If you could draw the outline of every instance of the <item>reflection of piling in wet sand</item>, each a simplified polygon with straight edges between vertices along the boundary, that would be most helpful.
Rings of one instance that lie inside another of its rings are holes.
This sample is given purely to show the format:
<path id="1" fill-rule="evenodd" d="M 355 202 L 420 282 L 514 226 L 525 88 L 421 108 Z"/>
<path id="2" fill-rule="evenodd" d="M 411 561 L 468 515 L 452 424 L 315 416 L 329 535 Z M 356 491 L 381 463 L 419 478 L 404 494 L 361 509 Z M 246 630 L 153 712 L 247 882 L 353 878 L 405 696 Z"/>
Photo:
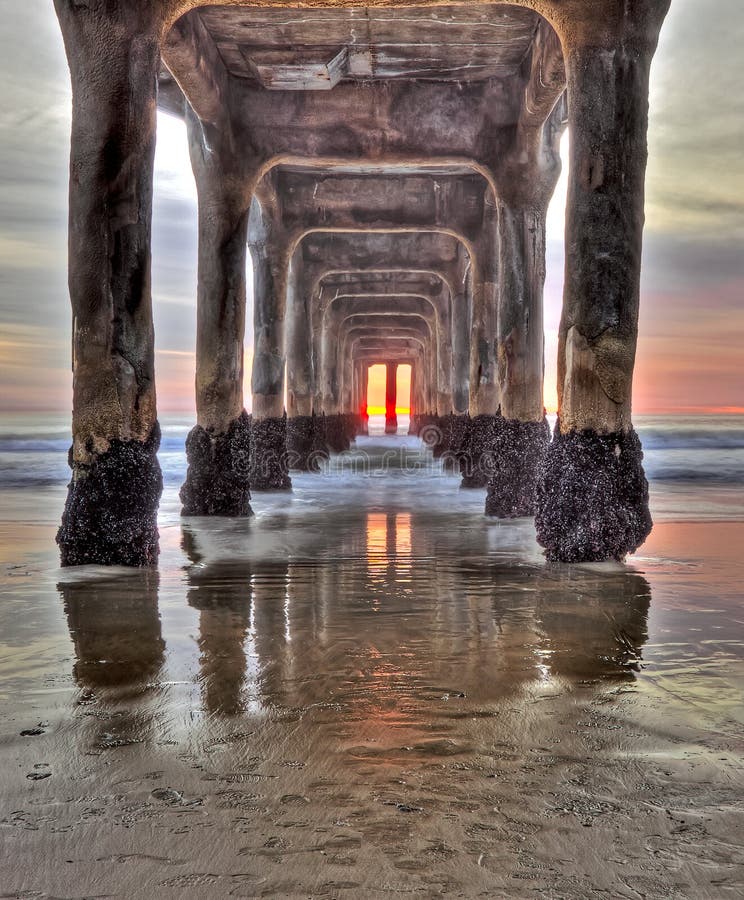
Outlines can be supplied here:
<path id="1" fill-rule="evenodd" d="M 648 637 L 648 616 L 651 600 L 651 589 L 645 578 L 639 574 L 622 571 L 614 573 L 585 571 L 568 575 L 559 574 L 547 577 L 537 596 L 536 617 L 544 637 L 545 662 L 552 674 L 576 677 L 615 677 L 632 679 L 639 668 L 643 646 Z"/>
<path id="2" fill-rule="evenodd" d="M 200 679 L 206 708 L 211 712 L 234 714 L 246 708 L 249 702 L 274 704 L 283 702 L 287 671 L 291 666 L 290 625 L 291 587 L 287 563 L 264 563 L 258 566 L 246 560 L 229 561 L 223 560 L 205 561 L 199 548 L 199 530 L 193 525 L 183 531 L 182 546 L 194 565 L 188 574 L 188 604 L 200 612 L 198 645 L 200 650 Z"/>
<path id="3" fill-rule="evenodd" d="M 200 652 L 200 680 L 204 706 L 211 713 L 237 714 L 246 706 L 244 693 L 247 663 L 245 646 L 251 623 L 252 596 L 251 571 L 247 564 L 226 565 L 226 572 L 220 579 L 210 567 L 202 565 L 203 556 L 199 548 L 198 537 L 192 529 L 183 528 L 181 546 L 193 565 L 188 574 L 189 591 L 186 598 L 189 606 L 200 611 L 198 644 Z"/>
<path id="4" fill-rule="evenodd" d="M 79 685 L 90 688 L 135 686 L 152 680 L 163 665 L 165 648 L 158 609 L 158 573 L 151 570 L 143 570 L 117 579 L 109 578 L 90 581 L 61 583 L 57 585 L 63 601 L 76 658 L 72 673 Z"/>
<path id="5" fill-rule="evenodd" d="M 200 610 L 200 663 L 204 702 L 210 712 L 236 713 L 253 700 L 264 708 L 305 708 L 326 702 L 331 684 L 334 702 L 363 703 L 365 720 L 387 720 L 397 708 L 402 722 L 420 722 L 427 698 L 466 695 L 490 703 L 554 676 L 588 678 L 633 677 L 646 636 L 650 589 L 643 576 L 622 569 L 598 572 L 590 568 L 552 569 L 489 560 L 487 542 L 472 546 L 473 557 L 452 556 L 458 535 L 433 523 L 430 516 L 372 511 L 326 546 L 314 539 L 304 550 L 311 551 L 315 559 L 284 564 L 273 559 L 233 561 L 204 559 L 198 545 L 208 546 L 213 537 L 209 527 L 201 537 L 193 522 L 184 534 L 184 548 L 195 563 L 189 574 L 189 605 Z M 417 561 L 439 559 L 439 565 L 419 565 Z M 484 593 L 493 598 L 490 606 L 483 603 Z"/>
<path id="6" fill-rule="evenodd" d="M 243 693 L 246 676 L 246 658 L 245 645 L 251 621 L 251 590 L 250 575 L 246 572 L 240 583 L 228 585 L 199 584 L 198 578 L 189 577 L 190 589 L 187 596 L 189 606 L 200 611 L 198 644 L 200 652 L 200 669 L 199 678 L 205 708 L 212 713 L 236 714 L 244 708 L 245 700 Z"/>

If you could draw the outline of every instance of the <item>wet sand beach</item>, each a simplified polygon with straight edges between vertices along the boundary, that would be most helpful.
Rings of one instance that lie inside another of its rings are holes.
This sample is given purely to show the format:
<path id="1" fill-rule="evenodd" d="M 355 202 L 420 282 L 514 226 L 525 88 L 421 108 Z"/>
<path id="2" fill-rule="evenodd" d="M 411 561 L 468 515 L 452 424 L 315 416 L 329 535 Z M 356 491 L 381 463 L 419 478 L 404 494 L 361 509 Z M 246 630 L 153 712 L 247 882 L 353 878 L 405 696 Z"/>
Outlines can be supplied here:
<path id="1" fill-rule="evenodd" d="M 2 498 L 0 640 L 0 898 L 423 897 L 676 898 L 741 897 L 744 893 L 744 616 L 742 605 L 744 522 L 719 499 L 699 508 L 666 488 L 652 494 L 657 523 L 649 541 L 625 564 L 566 566 L 545 563 L 529 520 L 489 521 L 482 514 L 483 492 L 458 490 L 455 475 L 430 476 L 436 465 L 414 440 L 404 440 L 405 465 L 391 465 L 383 474 L 352 473 L 354 453 L 321 476 L 294 476 L 294 494 L 255 496 L 252 521 L 179 519 L 175 484 L 168 484 L 161 511 L 162 556 L 158 571 L 59 569 L 54 541 L 64 486 L 6 490 Z M 388 453 L 396 440 L 373 438 L 359 444 L 371 455 Z"/>

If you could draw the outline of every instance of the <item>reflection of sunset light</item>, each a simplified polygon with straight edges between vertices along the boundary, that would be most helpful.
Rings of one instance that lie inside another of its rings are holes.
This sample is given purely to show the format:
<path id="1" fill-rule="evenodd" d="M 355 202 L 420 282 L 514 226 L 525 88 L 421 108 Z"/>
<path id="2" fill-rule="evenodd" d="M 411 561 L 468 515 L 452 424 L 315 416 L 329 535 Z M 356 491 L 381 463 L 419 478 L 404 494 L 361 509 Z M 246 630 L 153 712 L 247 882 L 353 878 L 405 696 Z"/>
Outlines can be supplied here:
<path id="1" fill-rule="evenodd" d="M 284 616 L 284 630 L 285 642 L 290 643 L 292 639 L 290 625 L 290 580 L 288 575 L 285 580 L 285 592 L 283 608 Z"/>
<path id="2" fill-rule="evenodd" d="M 395 547 L 396 557 L 404 556 L 411 557 L 411 517 L 410 513 L 401 513 L 396 515 L 395 520 Z"/>
<path id="3" fill-rule="evenodd" d="M 538 681 L 544 684 L 552 680 L 552 672 L 550 664 L 550 660 L 554 651 L 544 649 L 537 647 L 534 652 L 536 659 L 536 667 L 538 674 Z"/>
<path id="4" fill-rule="evenodd" d="M 368 573 L 373 579 L 390 574 L 390 566 L 394 569 L 396 581 L 401 582 L 401 574 L 410 574 L 412 558 L 411 545 L 411 513 L 400 513 L 396 515 L 372 512 L 368 513 L 366 535 Z"/>
<path id="5" fill-rule="evenodd" d="M 395 565 L 397 576 L 399 581 L 403 581 L 402 575 L 410 576 L 412 567 L 411 524 L 411 518 L 410 513 L 401 513 L 396 515 L 395 520 Z"/>
<path id="6" fill-rule="evenodd" d="M 385 572 L 387 561 L 387 514 L 370 512 L 367 517 L 366 537 L 367 561 L 370 575 L 377 576 Z"/>

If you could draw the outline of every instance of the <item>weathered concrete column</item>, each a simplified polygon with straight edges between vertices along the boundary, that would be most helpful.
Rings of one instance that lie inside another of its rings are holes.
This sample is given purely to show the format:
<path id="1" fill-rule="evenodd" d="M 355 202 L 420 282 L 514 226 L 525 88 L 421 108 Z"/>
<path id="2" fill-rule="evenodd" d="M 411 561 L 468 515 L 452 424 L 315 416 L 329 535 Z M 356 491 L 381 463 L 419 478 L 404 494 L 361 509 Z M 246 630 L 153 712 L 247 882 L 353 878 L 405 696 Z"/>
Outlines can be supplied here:
<path id="1" fill-rule="evenodd" d="M 302 277 L 303 262 L 301 251 L 295 251 L 290 264 L 287 292 L 287 450 L 290 469 L 301 471 L 318 471 L 320 458 L 316 448 L 318 423 L 313 404 L 315 377 L 313 362 L 313 347 L 310 302 Z"/>
<path id="2" fill-rule="evenodd" d="M 449 415 L 440 413 L 441 447 L 440 453 L 448 466 L 459 467 L 470 425 L 469 408 L 470 358 L 470 328 L 472 297 L 466 282 L 457 285 L 452 297 L 450 320 L 451 324 L 452 363 L 451 370 L 451 401 Z"/>
<path id="3" fill-rule="evenodd" d="M 453 407 L 456 414 L 465 416 L 469 413 L 470 344 L 471 296 L 465 285 L 458 285 L 458 289 L 452 295 L 451 325 L 452 329 L 452 379 Z"/>
<path id="4" fill-rule="evenodd" d="M 398 364 L 394 362 L 386 362 L 386 369 L 385 415 L 385 434 L 396 434 L 398 425 L 396 409 L 397 393 L 397 372 Z"/>
<path id="5" fill-rule="evenodd" d="M 218 515 L 241 516 L 251 514 L 249 485 L 250 423 L 243 406 L 244 350 L 246 287 L 247 198 L 245 183 L 229 139 L 211 130 L 189 109 L 186 116 L 192 164 L 198 189 L 199 209 L 199 253 L 197 298 L 196 387 L 197 423 L 188 436 L 186 446 L 188 465 L 187 478 L 180 492 L 183 515 Z"/>
<path id="6" fill-rule="evenodd" d="M 418 410 L 417 417 L 418 427 L 417 434 L 421 437 L 421 431 L 431 419 L 427 406 L 426 387 L 425 388 L 426 376 L 425 362 L 422 358 L 418 358 L 413 366 L 415 370 L 415 377 L 416 395 L 417 399 L 416 404 Z"/>
<path id="7" fill-rule="evenodd" d="M 409 427 L 409 434 L 418 436 L 422 425 L 422 412 L 423 408 L 422 395 L 420 384 L 420 368 L 417 362 L 411 362 L 411 411 Z"/>
<path id="8" fill-rule="evenodd" d="M 342 364 L 342 386 L 340 411 L 343 435 L 349 447 L 356 437 L 357 429 L 357 419 L 355 413 L 356 406 L 353 393 L 353 376 L 354 360 L 353 353 L 347 352 L 344 356 Z"/>
<path id="9" fill-rule="evenodd" d="M 498 211 L 492 196 L 485 209 L 483 225 L 476 244 L 473 264 L 470 357 L 470 389 L 469 408 L 471 415 L 497 415 L 500 405 L 500 397 L 497 373 L 497 345 L 496 341 L 498 306 Z"/>
<path id="10" fill-rule="evenodd" d="M 426 371 L 424 359 L 420 358 L 412 363 L 412 404 L 414 411 L 412 418 L 413 426 L 413 433 L 421 437 L 424 442 L 429 444 L 431 440 L 430 430 L 434 420 L 427 407 L 425 384 L 426 378 Z"/>
<path id="11" fill-rule="evenodd" d="M 279 212 L 269 198 L 262 198 L 262 204 L 254 197 L 249 220 L 249 244 L 254 266 L 254 354 L 252 374 L 251 466 L 250 483 L 254 491 L 291 490 L 286 446 L 287 422 L 284 406 L 285 351 L 285 316 L 289 262 L 288 242 L 281 228 Z"/>
<path id="12" fill-rule="evenodd" d="M 324 438 L 329 450 L 339 453 L 349 449 L 349 442 L 345 433 L 341 416 L 341 374 L 338 368 L 343 364 L 338 329 L 329 327 L 324 321 L 321 326 L 320 345 L 320 385 L 321 405 L 324 418 Z"/>
<path id="13" fill-rule="evenodd" d="M 455 310 L 451 301 L 447 309 L 447 316 L 442 328 L 437 330 L 437 342 L 436 405 L 435 409 L 439 434 L 437 442 L 431 449 L 436 458 L 443 457 L 449 460 L 452 449 L 452 439 L 457 430 L 456 420 L 459 418 L 455 412 L 455 401 L 454 396 L 456 379 L 454 350 L 456 342 L 454 333 L 457 327 L 456 321 L 466 310 L 462 308 Z"/>
<path id="14" fill-rule="evenodd" d="M 504 517 L 528 516 L 534 514 L 534 496 L 538 467 L 550 439 L 543 404 L 544 359 L 543 292 L 545 276 L 545 222 L 547 209 L 560 173 L 560 140 L 566 121 L 565 87 L 566 81 L 562 49 L 557 33 L 544 21 L 538 26 L 531 49 L 530 65 L 525 78 L 519 119 L 508 149 L 504 148 L 492 165 L 497 197 L 498 258 L 499 262 L 498 297 L 497 368 L 501 406 L 501 420 L 493 449 L 494 455 L 486 502 L 486 514 Z"/>
<path id="15" fill-rule="evenodd" d="M 470 348 L 469 406 L 470 416 L 460 458 L 462 478 L 461 486 L 467 488 L 482 488 L 486 486 L 494 464 L 496 440 L 501 422 L 499 385 L 497 377 L 498 261 L 498 226 L 497 211 L 492 200 L 485 208 L 482 232 L 476 244 L 473 279 Z"/>
<path id="16" fill-rule="evenodd" d="M 73 440 L 69 458 L 73 474 L 57 539 L 63 566 L 83 564 L 150 566 L 156 562 L 159 550 L 156 517 L 163 482 L 157 456 L 160 434 L 156 410 L 150 259 L 153 163 L 155 144 L 157 75 L 160 64 L 160 23 L 149 3 L 93 5 L 56 0 L 55 5 L 63 35 L 72 80 L 72 118 L 69 207 L 69 286 L 73 315 Z"/>
<path id="17" fill-rule="evenodd" d="M 77 685 L 90 691 L 115 688 L 139 693 L 146 690 L 146 685 L 156 679 L 164 664 L 166 644 L 163 638 L 158 603 L 159 574 L 157 570 L 146 569 L 128 576 L 124 587 L 120 576 L 100 577 L 62 582 L 56 585 L 62 600 L 74 653 L 72 676 Z"/>
<path id="18" fill-rule="evenodd" d="M 631 392 L 637 333 L 644 199 L 649 69 L 668 1 L 624 6 L 614 27 L 594 22 L 577 29 L 573 40 L 564 37 L 568 77 L 571 148 L 566 231 L 566 280 L 559 340 L 559 425 L 541 466 L 537 488 L 536 532 L 550 559 L 569 561 L 619 559 L 642 543 L 651 529 L 647 482 L 643 471 L 641 445 L 631 423 Z"/>
<path id="19" fill-rule="evenodd" d="M 359 433 L 359 428 L 361 420 L 360 411 L 361 398 L 360 387 L 360 369 L 359 362 L 355 355 L 350 354 L 349 363 L 350 380 L 349 393 L 349 408 L 348 417 L 350 436 L 350 441 L 354 441 Z"/>
<path id="20" fill-rule="evenodd" d="M 497 171 L 499 256 L 498 367 L 502 419 L 494 448 L 494 463 L 488 486 L 485 514 L 507 518 L 534 515 L 537 471 L 550 439 L 543 401 L 544 365 L 543 291 L 545 278 L 545 224 L 548 205 L 560 173 L 560 140 L 565 124 L 565 72 L 559 40 L 551 29 L 538 44 L 532 63 L 534 76 L 528 84 L 528 97 L 511 153 L 506 155 Z M 551 110 L 547 120 L 543 121 L 544 109 Z M 529 87 L 539 83 L 539 93 Z"/>
<path id="21" fill-rule="evenodd" d="M 450 302 L 446 304 L 444 316 L 436 320 L 434 324 L 436 332 L 435 346 L 437 359 L 436 364 L 436 409 L 439 416 L 450 415 L 454 409 L 454 399 L 453 395 L 455 378 L 454 365 L 454 332 L 455 326 L 454 319 L 458 314 L 453 309 L 452 296 Z"/>
<path id="22" fill-rule="evenodd" d="M 501 418 L 492 448 L 493 456 L 486 501 L 486 514 L 506 518 L 533 515 L 535 486 L 538 466 L 550 440 L 543 402 L 544 361 L 543 292 L 545 273 L 545 209 L 534 206 L 518 207 L 500 203 L 499 208 L 499 252 L 500 264 L 498 342 L 498 371 L 501 399 Z"/>
<path id="23" fill-rule="evenodd" d="M 360 434 L 364 435 L 368 435 L 368 425 L 369 421 L 368 406 L 369 374 L 369 366 L 361 360 L 359 364 L 360 383 L 359 381 L 360 401 Z"/>
<path id="24" fill-rule="evenodd" d="M 416 435 L 418 431 L 417 420 L 418 411 L 417 398 L 416 373 L 416 368 L 412 363 L 411 367 L 410 386 L 410 397 L 409 424 L 408 435 Z"/>

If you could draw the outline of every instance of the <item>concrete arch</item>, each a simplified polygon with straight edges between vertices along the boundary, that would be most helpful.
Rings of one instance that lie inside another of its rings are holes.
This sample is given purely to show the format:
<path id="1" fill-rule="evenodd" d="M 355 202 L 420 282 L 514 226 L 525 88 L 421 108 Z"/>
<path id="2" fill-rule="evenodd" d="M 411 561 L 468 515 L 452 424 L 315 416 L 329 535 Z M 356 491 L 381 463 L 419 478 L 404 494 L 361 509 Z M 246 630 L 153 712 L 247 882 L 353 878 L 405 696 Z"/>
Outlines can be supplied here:
<path id="1" fill-rule="evenodd" d="M 442 384 L 442 389 L 451 392 L 452 362 L 449 304 L 441 297 L 428 297 L 423 294 L 396 293 L 392 289 L 387 294 L 367 292 L 361 293 L 339 293 L 335 290 L 331 292 L 327 302 L 316 307 L 314 318 L 311 370 L 314 374 L 310 385 L 305 380 L 305 390 L 312 388 L 316 409 L 323 408 L 319 383 L 323 380 L 321 376 L 321 335 L 326 330 L 337 326 L 344 316 L 351 313 L 358 314 L 363 311 L 373 315 L 376 311 L 416 312 L 422 314 L 428 310 L 437 332 L 437 338 L 442 351 L 442 365 L 438 377 Z M 288 393 L 290 415 L 297 409 L 294 394 L 297 387 L 297 374 L 292 365 L 292 357 L 288 355 Z"/>
<path id="2" fill-rule="evenodd" d="M 206 6 L 241 7 L 271 9 L 286 9 L 286 5 L 279 0 L 269 0 L 258 4 L 251 0 L 222 0 L 215 4 L 213 0 L 162 0 L 159 19 L 163 34 L 185 15 Z M 508 2 L 496 2 L 494 6 L 505 7 L 525 8 L 537 13 L 554 27 L 559 34 L 567 25 L 567 18 L 559 0 L 508 0 Z M 348 0 L 328 0 L 325 9 L 348 9 L 350 5 Z M 442 6 L 437 0 L 417 0 L 416 7 L 422 8 Z M 608 15 L 619 14 L 616 3 L 614 9 L 608 9 Z"/>
<path id="3" fill-rule="evenodd" d="M 458 400 L 462 409 L 467 409 L 468 359 L 468 317 L 452 315 L 450 311 L 452 305 L 448 290 L 446 296 L 441 294 L 437 297 L 429 297 L 429 301 L 436 310 L 436 315 L 440 349 L 438 379 L 440 397 L 437 401 L 437 408 L 441 407 L 442 415 L 454 405 L 456 409 Z M 401 289 L 401 297 L 396 302 L 396 308 L 400 309 L 403 301 L 411 303 L 416 300 L 403 292 L 408 285 L 402 284 Z M 320 361 L 320 344 L 318 341 L 313 351 Z M 359 297 L 358 303 L 365 297 L 362 293 Z M 375 284 L 375 289 L 379 291 L 379 286 Z M 347 290 L 346 285 L 341 290 Z M 334 291 L 330 294 L 336 296 Z"/>
<path id="4" fill-rule="evenodd" d="M 391 285 L 387 294 L 366 291 L 352 294 L 344 293 L 354 286 L 345 284 L 328 290 L 328 300 L 324 305 L 322 289 L 318 318 L 326 315 L 326 323 L 323 328 L 329 327 L 327 316 L 328 310 L 343 303 L 345 309 L 374 313 L 376 308 L 399 312 L 423 312 L 428 309 L 434 314 L 433 324 L 436 329 L 437 343 L 436 400 L 433 409 L 443 416 L 453 409 L 453 389 L 459 382 L 465 389 L 460 392 L 461 398 L 466 396 L 467 378 L 467 369 L 461 366 L 459 370 L 454 366 L 452 317 L 450 310 L 449 290 L 430 297 L 422 293 L 411 294 L 406 291 L 408 284 L 400 284 L 400 292 L 395 291 L 395 284 Z M 320 372 L 320 341 L 316 341 L 313 346 L 314 366 Z M 322 408 L 321 392 L 316 390 L 316 407 Z M 316 333 L 323 330 L 316 324 L 314 329 Z M 380 291 L 380 284 L 374 283 L 375 290 Z M 463 342 L 467 337 L 466 333 L 461 336 Z M 439 281 L 443 287 L 447 283 Z M 461 359 L 467 360 L 463 353 Z M 389 305 L 392 298 L 394 305 Z M 363 287 L 367 284 L 361 281 Z"/>
<path id="5" fill-rule="evenodd" d="M 452 228 L 441 226 L 424 227 L 400 225 L 393 227 L 356 228 L 350 227 L 317 226 L 304 229 L 297 235 L 293 237 L 290 246 L 291 252 L 294 252 L 302 241 L 310 236 L 323 234 L 330 235 L 406 235 L 442 235 L 452 238 L 464 247 L 471 258 L 475 257 L 475 245 L 472 240 Z"/>
<path id="6" fill-rule="evenodd" d="M 422 128 L 411 129 L 410 116 L 403 116 L 406 80 L 387 82 L 391 100 L 387 105 L 369 81 L 338 83 L 331 93 L 331 100 L 320 103 L 312 90 L 301 103 L 293 91 L 277 92 L 268 99 L 243 79 L 236 79 L 224 62 L 207 27 L 197 13 L 188 14 L 194 7 L 180 7 L 180 21 L 167 14 L 165 19 L 172 27 L 163 43 L 164 59 L 202 121 L 213 124 L 225 119 L 223 98 L 232 93 L 228 119 L 229 126 L 239 138 L 241 126 L 246 125 L 253 157 L 243 165 L 253 173 L 254 184 L 262 167 L 270 167 L 277 157 L 314 157 L 324 160 L 340 156 L 342 160 L 379 156 L 379 131 L 387 132 L 388 156 L 403 164 L 422 156 L 461 158 L 490 167 L 487 132 L 492 125 L 482 114 L 483 105 L 500 105 L 501 118 L 513 119 L 520 104 L 538 107 L 519 96 L 500 96 L 489 90 L 492 79 L 460 82 L 458 96 L 451 89 L 457 81 L 423 82 L 417 86 L 418 110 L 424 121 L 436 110 L 446 109 L 455 127 L 440 134 L 422 132 Z M 545 13 L 557 0 L 544 0 L 545 8 L 536 11 L 534 5 L 519 1 L 500 5 L 500 10 L 527 8 L 536 12 L 530 22 L 535 31 L 554 31 Z M 316 128 L 311 150 L 288 128 L 280 140 L 278 124 L 302 120 L 313 120 Z M 337 103 L 347 108 L 343 129 L 327 127 L 323 112 L 337 113 Z M 365 89 L 389 119 L 384 129 L 379 110 L 372 119 L 365 118 Z M 329 8 L 325 16 L 355 16 L 354 10 L 334 12 Z M 544 90 L 550 80 L 545 76 L 536 82 Z M 447 40 L 452 40 L 453 29 L 450 24 Z M 423 14 L 411 12 L 407 19 Z M 356 106 L 350 102 L 353 93 Z"/>
<path id="7" fill-rule="evenodd" d="M 436 401 L 436 391 L 435 376 L 437 365 L 437 355 L 436 340 L 429 327 L 424 322 L 424 328 L 403 324 L 392 318 L 389 325 L 350 327 L 343 336 L 340 356 L 342 361 L 340 368 L 342 378 L 339 391 L 342 408 L 354 411 L 356 407 L 353 396 L 353 366 L 356 350 L 366 338 L 378 340 L 383 347 L 392 348 L 396 346 L 398 341 L 405 340 L 418 342 L 421 348 L 422 358 L 420 373 L 423 388 L 426 393 L 427 403 L 430 408 Z"/>
<path id="8" fill-rule="evenodd" d="M 347 347 L 348 336 L 351 331 L 357 331 L 361 328 L 368 332 L 372 330 L 379 334 L 411 333 L 416 332 L 425 336 L 431 346 L 431 359 L 432 369 L 426 374 L 433 387 L 437 387 L 437 364 L 439 353 L 437 328 L 433 314 L 428 316 L 420 314 L 399 314 L 394 306 L 390 306 L 372 315 L 348 315 L 340 319 L 337 325 L 332 331 L 331 343 L 335 350 L 332 356 L 324 359 L 320 379 L 320 402 L 322 411 L 329 415 L 346 411 L 347 396 L 344 392 L 349 375 L 348 370 Z"/>
<path id="9" fill-rule="evenodd" d="M 336 366 L 339 376 L 338 394 L 342 410 L 349 408 L 351 390 L 350 385 L 351 376 L 350 367 L 350 342 L 362 333 L 369 334 L 373 332 L 381 337 L 391 338 L 417 335 L 427 342 L 428 369 L 422 374 L 431 393 L 434 409 L 440 392 L 447 393 L 446 386 L 439 382 L 439 367 L 442 350 L 439 337 L 433 317 L 419 314 L 401 314 L 394 309 L 374 315 L 350 316 L 344 320 L 339 330 L 338 353 Z M 451 387 L 449 394 L 451 404 Z"/>
<path id="10" fill-rule="evenodd" d="M 389 282 L 398 280 L 402 283 L 412 280 L 428 278 L 439 283 L 451 294 L 453 293 L 453 286 L 444 274 L 432 269 L 417 269 L 412 267 L 402 269 L 380 268 L 348 269 L 330 270 L 319 276 L 317 281 L 312 286 L 313 292 L 320 291 L 324 285 L 329 288 L 338 283 L 346 284 L 361 281 L 383 280 Z"/>
<path id="11" fill-rule="evenodd" d="M 435 229 L 421 230 L 417 229 L 356 231 L 338 230 L 314 230 L 304 238 L 303 248 L 306 282 L 317 286 L 334 273 L 344 277 L 350 272 L 390 275 L 395 272 L 419 273 L 434 277 L 449 287 L 459 285 L 461 298 L 450 301 L 450 324 L 448 330 L 452 328 L 452 308 L 470 310 L 468 304 L 472 267 L 468 265 L 469 245 L 447 231 Z M 467 392 L 467 376 L 463 376 L 463 364 L 468 358 L 469 315 L 454 317 L 459 328 L 453 335 L 457 375 L 455 379 L 461 387 L 457 400 L 467 408 L 462 386 Z M 319 235 L 327 235 L 330 243 L 324 242 L 322 249 L 308 251 L 320 240 Z M 323 350 L 316 345 L 315 358 L 323 360 Z M 317 335 L 320 331 L 320 322 L 316 318 L 313 331 Z M 378 260 L 384 260 L 385 266 L 380 266 Z"/>

